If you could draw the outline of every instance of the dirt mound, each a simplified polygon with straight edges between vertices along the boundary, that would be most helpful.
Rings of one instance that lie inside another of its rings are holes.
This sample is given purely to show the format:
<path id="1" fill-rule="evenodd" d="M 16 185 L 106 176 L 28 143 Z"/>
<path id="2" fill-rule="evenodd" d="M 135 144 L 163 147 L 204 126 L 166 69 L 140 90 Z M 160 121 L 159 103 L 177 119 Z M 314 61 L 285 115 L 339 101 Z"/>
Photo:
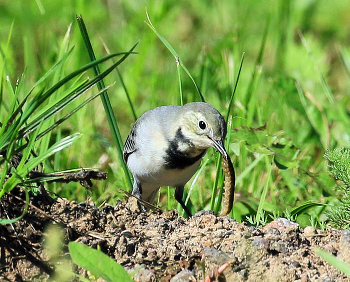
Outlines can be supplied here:
<path id="1" fill-rule="evenodd" d="M 42 248 L 42 239 L 44 227 L 49 223 L 60 224 L 65 230 L 65 242 L 74 240 L 96 248 L 98 246 L 107 254 L 130 271 L 143 266 L 133 278 L 137 281 L 201 281 L 209 274 L 215 277 L 217 268 L 229 261 L 232 261 L 217 281 L 349 281 L 346 277 L 319 257 L 315 252 L 317 246 L 350 263 L 350 231 L 332 230 L 323 231 L 308 227 L 303 230 L 299 229 L 298 225 L 285 219 L 279 219 L 260 229 L 236 222 L 228 217 L 216 217 L 210 212 L 199 212 L 189 219 L 178 217 L 177 212 L 173 210 L 160 213 L 141 213 L 135 201 L 119 202 L 115 207 L 107 205 L 99 209 L 92 203 L 77 203 L 62 199 L 54 200 L 44 193 L 39 194 L 31 197 L 31 204 L 25 217 L 12 225 L 1 226 L 1 262 L 0 279 L 7 281 L 46 281 L 54 272 L 54 267 L 48 260 Z M 14 218 L 21 214 L 24 204 L 24 193 L 17 190 L 17 194 L 5 195 L 1 200 L 0 212 L 1 218 Z M 62 256 L 67 256 L 67 246 L 63 246 Z M 81 274 L 85 274 L 84 270 L 76 269 Z"/>

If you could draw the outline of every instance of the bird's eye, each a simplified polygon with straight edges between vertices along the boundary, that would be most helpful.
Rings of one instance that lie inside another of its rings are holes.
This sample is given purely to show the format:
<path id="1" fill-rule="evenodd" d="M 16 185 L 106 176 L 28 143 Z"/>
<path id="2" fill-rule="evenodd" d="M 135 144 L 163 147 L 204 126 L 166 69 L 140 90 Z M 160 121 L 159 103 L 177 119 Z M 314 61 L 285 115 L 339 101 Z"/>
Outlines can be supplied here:
<path id="1" fill-rule="evenodd" d="M 199 126 L 203 131 L 206 127 L 206 123 L 203 121 L 199 121 Z"/>

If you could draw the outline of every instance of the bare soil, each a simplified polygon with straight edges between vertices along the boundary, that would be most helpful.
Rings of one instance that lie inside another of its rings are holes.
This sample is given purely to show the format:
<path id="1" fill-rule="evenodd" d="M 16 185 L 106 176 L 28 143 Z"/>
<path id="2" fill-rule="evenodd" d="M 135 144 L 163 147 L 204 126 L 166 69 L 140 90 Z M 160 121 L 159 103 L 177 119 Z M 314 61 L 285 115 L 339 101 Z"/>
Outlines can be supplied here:
<path id="1" fill-rule="evenodd" d="M 31 196 L 29 210 L 23 219 L 11 225 L 0 225 L 0 281 L 46 281 L 54 274 L 55 266 L 48 259 L 43 248 L 43 230 L 48 223 L 60 224 L 65 231 L 65 244 L 62 248 L 62 256 L 68 256 L 67 243 L 71 241 L 78 241 L 94 248 L 98 247 L 130 272 L 142 266 L 134 277 L 134 281 L 203 281 L 206 276 L 210 275 L 212 281 L 350 281 L 347 277 L 328 264 L 315 253 L 317 247 L 327 251 L 350 263 L 350 231 L 338 230 L 323 231 L 308 227 L 303 230 L 296 224 L 285 219 L 278 219 L 262 228 L 256 228 L 242 223 L 238 223 L 229 217 L 216 217 L 210 212 L 199 212 L 189 219 L 179 217 L 175 210 L 150 213 L 141 213 L 135 200 L 121 201 L 114 207 L 107 204 L 98 209 L 93 203 L 78 203 L 61 198 L 53 199 L 43 191 L 35 196 Z M 24 193 L 18 190 L 1 198 L 0 213 L 1 218 L 14 218 L 20 216 L 24 207 Z M 218 267 L 230 262 L 222 274 L 218 274 Z M 76 266 L 74 270 L 84 276 L 88 273 Z"/>

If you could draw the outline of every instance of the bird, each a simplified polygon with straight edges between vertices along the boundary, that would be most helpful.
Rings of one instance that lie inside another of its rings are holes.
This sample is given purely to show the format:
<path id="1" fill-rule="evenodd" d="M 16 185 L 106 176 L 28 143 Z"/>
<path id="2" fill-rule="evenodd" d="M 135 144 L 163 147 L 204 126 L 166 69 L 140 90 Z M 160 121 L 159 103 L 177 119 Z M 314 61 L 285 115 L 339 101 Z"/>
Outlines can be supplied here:
<path id="1" fill-rule="evenodd" d="M 133 176 L 134 181 L 133 186 L 132 195 L 149 203 L 153 204 L 158 191 L 163 186 L 168 186 L 175 187 L 175 198 L 180 204 L 188 216 L 193 216 L 183 201 L 184 186 L 188 182 L 198 169 L 202 159 L 208 148 L 212 147 L 218 151 L 222 156 L 227 158 L 227 153 L 224 145 L 227 129 L 225 120 L 218 110 L 208 103 L 202 102 L 191 102 L 182 106 L 176 105 L 161 106 L 147 111 L 136 120 L 125 142 L 123 153 L 123 158 Z M 145 207 L 141 205 L 142 210 L 146 211 Z"/>

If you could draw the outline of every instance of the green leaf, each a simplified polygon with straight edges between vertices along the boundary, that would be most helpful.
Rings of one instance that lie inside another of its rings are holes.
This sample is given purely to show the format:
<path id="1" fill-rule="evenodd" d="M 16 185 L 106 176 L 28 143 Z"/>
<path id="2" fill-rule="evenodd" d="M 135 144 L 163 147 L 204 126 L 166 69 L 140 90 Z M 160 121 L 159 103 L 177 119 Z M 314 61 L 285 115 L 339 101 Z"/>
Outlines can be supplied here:
<path id="1" fill-rule="evenodd" d="M 248 127 L 244 126 L 237 128 L 233 129 L 231 133 L 231 140 L 239 142 L 244 142 L 246 146 L 247 149 L 252 152 L 261 154 L 272 155 L 273 153 L 269 147 L 271 142 L 268 140 L 266 130 L 266 125 L 256 128 Z"/>
<path id="2" fill-rule="evenodd" d="M 318 203 L 317 203 L 313 201 L 308 201 L 295 208 L 290 211 L 291 216 L 298 215 L 305 213 L 308 210 L 315 207 L 319 206 L 323 206 L 326 204 Z"/>
<path id="3" fill-rule="evenodd" d="M 330 264 L 342 272 L 346 275 L 350 277 L 350 265 L 343 261 L 339 259 L 335 256 L 321 249 L 317 248 L 316 253 L 322 258 Z"/>
<path id="4" fill-rule="evenodd" d="M 258 128 L 247 127 L 245 126 L 233 129 L 231 134 L 231 138 L 232 140 L 236 140 L 239 142 L 245 142 L 250 145 L 253 145 L 261 142 L 265 140 L 266 138 L 266 125 L 263 126 Z"/>
<path id="5" fill-rule="evenodd" d="M 274 161 L 276 165 L 279 169 L 287 169 L 295 167 L 299 165 L 299 160 L 297 159 L 298 153 L 299 155 L 300 150 L 294 146 L 290 144 L 286 144 L 286 145 L 278 143 L 274 144 L 273 144 L 271 149 L 275 154 Z"/>
<path id="6" fill-rule="evenodd" d="M 71 257 L 73 262 L 94 274 L 95 275 L 100 277 L 109 282 L 118 282 L 122 281 L 124 282 L 133 281 L 129 275 L 123 267 L 115 261 L 102 252 L 91 248 L 82 244 L 74 242 L 70 242 L 68 246 Z"/>

